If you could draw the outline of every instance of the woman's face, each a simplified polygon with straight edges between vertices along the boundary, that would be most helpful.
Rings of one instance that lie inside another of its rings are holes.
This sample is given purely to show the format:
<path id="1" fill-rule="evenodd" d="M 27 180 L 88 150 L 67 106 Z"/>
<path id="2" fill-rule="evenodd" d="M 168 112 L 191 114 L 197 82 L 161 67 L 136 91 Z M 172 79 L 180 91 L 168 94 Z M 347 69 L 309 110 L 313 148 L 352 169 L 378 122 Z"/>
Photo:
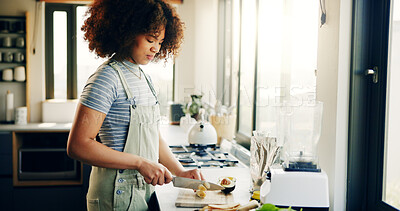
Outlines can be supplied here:
<path id="1" fill-rule="evenodd" d="M 135 43 L 132 50 L 132 57 L 134 60 L 133 62 L 137 64 L 144 65 L 148 64 L 149 62 L 153 60 L 156 53 L 158 53 L 161 47 L 162 42 L 164 41 L 165 31 L 166 30 L 162 29 L 156 34 L 146 34 L 138 35 L 135 40 Z"/>

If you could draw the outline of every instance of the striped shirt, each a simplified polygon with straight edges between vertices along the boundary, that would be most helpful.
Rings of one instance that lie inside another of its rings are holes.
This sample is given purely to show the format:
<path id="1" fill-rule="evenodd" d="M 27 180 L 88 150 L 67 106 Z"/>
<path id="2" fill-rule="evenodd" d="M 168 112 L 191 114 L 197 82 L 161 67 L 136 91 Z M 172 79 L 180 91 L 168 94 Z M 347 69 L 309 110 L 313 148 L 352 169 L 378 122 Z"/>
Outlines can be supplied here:
<path id="1" fill-rule="evenodd" d="M 108 61 L 102 64 L 93 75 L 90 76 L 84 88 L 80 99 L 80 103 L 90 108 L 103 113 L 107 115 L 106 116 L 99 132 L 100 142 L 111 148 L 119 151 L 123 151 L 127 136 L 130 117 L 130 105 L 137 105 L 150 106 L 156 104 L 156 100 L 151 91 L 143 74 L 139 69 L 139 66 L 126 60 L 122 62 L 127 66 L 124 66 L 121 62 L 117 62 L 118 67 L 122 70 L 127 82 L 133 96 L 131 103 L 128 99 L 117 71 L 108 64 Z M 150 77 L 146 74 L 147 77 L 152 84 Z M 141 79 L 137 78 L 141 75 Z"/>

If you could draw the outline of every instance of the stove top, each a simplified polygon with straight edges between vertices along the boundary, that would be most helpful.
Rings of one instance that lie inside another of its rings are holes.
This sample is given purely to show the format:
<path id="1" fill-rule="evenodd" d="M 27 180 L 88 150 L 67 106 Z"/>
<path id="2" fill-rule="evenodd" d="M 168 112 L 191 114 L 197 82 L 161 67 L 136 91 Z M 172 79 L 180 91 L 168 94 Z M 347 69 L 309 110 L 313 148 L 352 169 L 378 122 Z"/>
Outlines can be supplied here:
<path id="1" fill-rule="evenodd" d="M 171 150 L 175 156 L 180 162 L 184 167 L 195 167 L 199 168 L 206 167 L 217 167 L 221 168 L 238 166 L 239 161 L 228 153 L 220 150 L 219 146 L 215 145 L 203 145 L 191 144 L 189 145 L 178 145 L 170 146 Z"/>

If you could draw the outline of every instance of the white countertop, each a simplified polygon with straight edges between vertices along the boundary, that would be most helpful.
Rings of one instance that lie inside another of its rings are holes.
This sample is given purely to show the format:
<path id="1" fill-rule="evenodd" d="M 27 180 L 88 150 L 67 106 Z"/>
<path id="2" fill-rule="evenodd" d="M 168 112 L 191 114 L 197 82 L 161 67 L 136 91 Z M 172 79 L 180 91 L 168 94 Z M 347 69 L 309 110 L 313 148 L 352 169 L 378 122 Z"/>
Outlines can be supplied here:
<path id="1" fill-rule="evenodd" d="M 237 181 L 235 190 L 232 192 L 235 202 L 246 204 L 249 200 L 251 195 L 249 192 L 251 182 L 249 168 L 245 165 L 241 164 L 236 167 L 214 168 L 202 168 L 201 170 L 206 180 L 215 183 L 220 176 L 232 176 L 236 177 Z M 29 123 L 25 125 L 5 124 L 0 124 L 0 132 L 2 131 L 13 132 L 11 131 L 23 132 L 25 131 L 30 132 L 50 131 L 59 132 L 70 131 L 72 124 L 70 123 L 65 124 L 59 123 Z M 180 189 L 173 187 L 172 183 L 161 186 L 156 186 L 156 191 L 161 210 L 194 210 L 194 208 L 179 208 L 175 207 L 175 201 L 178 195 Z M 167 123 L 162 123 L 160 126 L 160 134 L 169 145 L 188 145 L 187 134 L 179 126 L 171 125 Z"/>
<path id="2" fill-rule="evenodd" d="M 0 124 L 0 131 L 48 131 L 55 131 L 53 132 L 62 131 L 62 132 L 67 131 L 67 132 L 71 129 L 72 123 L 29 123 L 25 125 L 7 124 Z"/>
<path id="3" fill-rule="evenodd" d="M 251 183 L 251 180 L 249 168 L 244 165 L 240 165 L 237 167 L 213 168 L 202 168 L 201 171 L 206 180 L 212 182 L 216 183 L 218 178 L 222 176 L 232 176 L 236 177 L 237 181 L 235 189 L 232 193 L 234 197 L 235 202 L 245 204 L 249 202 L 251 195 L 249 191 Z M 196 208 L 181 208 L 175 207 L 175 203 L 180 189 L 173 187 L 172 183 L 161 186 L 156 186 L 156 192 L 157 196 L 160 206 L 161 210 L 193 210 Z M 179 126 L 175 126 L 164 124 L 162 124 L 160 128 L 161 135 L 166 141 L 170 145 L 187 145 L 187 134 Z"/>
<path id="4" fill-rule="evenodd" d="M 180 126 L 176 125 L 171 125 L 167 123 L 161 123 L 160 126 L 160 130 L 161 136 L 168 144 L 169 145 L 187 145 L 188 143 L 188 134 L 184 132 L 184 131 Z"/>

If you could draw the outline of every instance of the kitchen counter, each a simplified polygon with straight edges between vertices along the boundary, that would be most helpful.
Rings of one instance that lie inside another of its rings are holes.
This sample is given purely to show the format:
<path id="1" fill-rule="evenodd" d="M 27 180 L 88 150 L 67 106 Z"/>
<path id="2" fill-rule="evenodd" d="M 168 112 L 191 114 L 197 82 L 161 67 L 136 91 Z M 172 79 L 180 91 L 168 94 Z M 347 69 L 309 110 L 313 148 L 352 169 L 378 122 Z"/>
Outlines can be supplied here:
<path id="1" fill-rule="evenodd" d="M 0 131 L 22 131 L 20 132 L 27 131 L 31 131 L 29 132 L 36 131 L 47 131 L 56 132 L 60 131 L 63 132 L 68 131 L 71 129 L 72 123 L 29 123 L 25 125 L 7 124 L 0 124 Z"/>
<path id="2" fill-rule="evenodd" d="M 202 168 L 201 171 L 206 180 L 212 182 L 216 183 L 219 176 L 232 176 L 236 177 L 237 181 L 235 189 L 232 193 L 234 198 L 234 201 L 241 204 L 245 204 L 249 202 L 251 195 L 249 191 L 251 183 L 251 180 L 249 168 L 245 165 L 242 164 L 237 167 L 213 168 Z M 175 188 L 172 183 L 161 186 L 156 186 L 156 192 L 158 200 L 161 210 L 183 210 L 193 210 L 196 208 L 181 208 L 175 207 L 175 202 L 177 198 L 180 188 Z M 187 134 L 178 126 L 162 124 L 160 128 L 161 135 L 164 139 L 170 145 L 187 145 Z"/>

